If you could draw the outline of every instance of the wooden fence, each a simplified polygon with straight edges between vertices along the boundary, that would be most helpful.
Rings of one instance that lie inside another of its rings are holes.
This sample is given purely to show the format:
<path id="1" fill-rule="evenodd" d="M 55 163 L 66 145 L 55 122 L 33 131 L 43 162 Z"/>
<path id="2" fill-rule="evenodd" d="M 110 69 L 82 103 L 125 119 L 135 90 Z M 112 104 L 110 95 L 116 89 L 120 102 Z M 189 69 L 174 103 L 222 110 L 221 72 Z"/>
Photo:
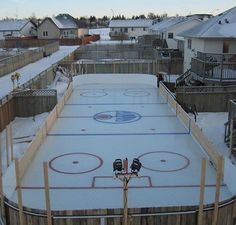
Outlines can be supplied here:
<path id="1" fill-rule="evenodd" d="M 30 90 L 21 92 L 14 94 L 14 100 L 15 116 L 22 117 L 29 117 L 34 116 L 41 113 L 50 111 L 54 108 L 57 103 L 57 92 L 56 90 L 48 89 L 41 89 L 37 90 Z"/>
<path id="2" fill-rule="evenodd" d="M 191 87 L 182 87 L 180 86 L 176 87 L 176 98 L 179 104 L 185 107 L 189 107 L 195 105 L 198 112 L 228 112 L 229 105 L 229 101 L 232 99 L 236 98 L 236 86 L 234 85 L 232 86 L 224 86 L 226 87 L 218 86 L 213 86 Z"/>
<path id="3" fill-rule="evenodd" d="M 181 120 L 189 131 L 193 136 L 200 144 L 206 152 L 210 158 L 211 162 L 212 161 L 216 166 L 218 162 L 218 157 L 220 156 L 216 149 L 214 148 L 212 144 L 203 133 L 202 131 L 197 125 L 189 116 L 184 110 L 177 102 L 174 97 L 164 85 L 161 81 L 160 86 L 160 93 L 169 104 L 176 112 L 176 114 Z"/>
<path id="4" fill-rule="evenodd" d="M 7 74 L 19 69 L 23 67 L 28 64 L 32 63 L 38 60 L 44 58 L 42 57 L 47 56 L 51 54 L 59 49 L 59 44 L 57 41 L 56 43 L 52 43 L 37 49 L 24 52 L 18 54 L 14 56 L 13 56 L 0 60 L 0 77 Z"/>
<path id="5" fill-rule="evenodd" d="M 13 121 L 16 116 L 21 117 L 27 117 L 34 116 L 41 113 L 51 111 L 57 103 L 57 91 L 55 90 L 28 90 L 30 91 L 25 91 L 18 93 L 13 94 L 15 95 L 9 95 L 8 99 L 3 103 L 1 104 L 0 102 L 0 132 L 5 129 L 8 124 L 12 121 Z"/>
<path id="6" fill-rule="evenodd" d="M 68 88 L 64 95 L 58 103 L 50 113 L 46 120 L 39 130 L 26 152 L 19 162 L 19 175 L 20 179 L 23 177 L 28 167 L 32 161 L 39 147 L 42 143 L 46 135 L 51 128 L 57 118 L 57 117 L 63 108 L 65 103 L 70 96 L 73 90 L 73 86 L 72 83 L 71 83 Z"/>

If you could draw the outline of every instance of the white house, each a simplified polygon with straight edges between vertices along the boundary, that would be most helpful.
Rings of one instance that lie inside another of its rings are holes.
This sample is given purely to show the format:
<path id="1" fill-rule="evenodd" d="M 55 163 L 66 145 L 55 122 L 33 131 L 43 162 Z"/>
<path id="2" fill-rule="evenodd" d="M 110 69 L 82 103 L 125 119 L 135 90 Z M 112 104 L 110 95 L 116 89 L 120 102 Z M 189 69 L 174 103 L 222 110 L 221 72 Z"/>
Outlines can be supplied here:
<path id="1" fill-rule="evenodd" d="M 191 66 L 191 58 L 197 57 L 197 52 L 222 54 L 223 53 L 236 53 L 236 6 L 216 16 L 211 18 L 203 23 L 199 25 L 180 34 L 180 36 L 183 36 L 185 41 L 184 48 L 185 48 L 184 53 L 184 71 L 188 70 Z"/>
<path id="2" fill-rule="evenodd" d="M 136 39 L 140 36 L 144 35 L 149 34 L 149 32 L 148 28 L 153 24 L 153 20 L 145 19 L 130 19 L 126 20 L 111 20 L 109 24 L 110 31 L 109 36 L 110 34 L 111 39 L 115 40 L 116 39 L 120 40 L 121 39 L 125 39 L 136 38 Z"/>
<path id="3" fill-rule="evenodd" d="M 78 21 L 68 14 L 59 14 L 58 16 L 50 18 L 50 17 L 45 18 L 41 23 L 38 28 L 38 38 L 41 39 L 54 39 L 69 38 L 71 39 L 83 37 L 84 35 L 88 34 L 88 28 L 77 26 L 79 25 Z"/>
<path id="4" fill-rule="evenodd" d="M 175 39 L 176 36 L 180 33 L 202 23 L 202 20 L 198 19 L 199 18 L 185 17 L 170 17 L 172 18 L 168 18 L 161 22 L 157 23 L 153 25 L 149 28 L 151 32 L 151 33 L 156 34 L 158 35 L 160 39 L 164 40 L 165 39 L 167 43 L 169 49 L 177 49 L 178 47 L 177 42 Z"/>
<path id="5" fill-rule="evenodd" d="M 31 20 L 25 19 L 20 20 L 18 19 L 9 19 L 5 20 L 1 20 L 0 23 L 0 39 L 4 39 L 7 37 L 24 37 L 33 36 L 37 36 L 37 26 Z"/>

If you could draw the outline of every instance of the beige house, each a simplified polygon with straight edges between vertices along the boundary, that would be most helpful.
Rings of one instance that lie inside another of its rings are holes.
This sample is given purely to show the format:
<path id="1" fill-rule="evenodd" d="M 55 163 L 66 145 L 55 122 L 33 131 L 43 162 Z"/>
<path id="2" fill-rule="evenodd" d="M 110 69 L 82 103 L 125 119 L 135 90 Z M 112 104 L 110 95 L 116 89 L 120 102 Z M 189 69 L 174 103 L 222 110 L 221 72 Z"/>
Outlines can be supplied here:
<path id="1" fill-rule="evenodd" d="M 140 35 L 141 36 L 149 34 L 148 28 L 153 24 L 153 20 L 145 19 L 129 19 L 127 20 L 111 20 L 109 25 L 110 31 L 110 33 L 109 34 L 112 40 L 129 39 L 133 38 L 137 39 Z"/>
<path id="2" fill-rule="evenodd" d="M 66 38 L 71 39 L 80 38 L 87 34 L 88 34 L 88 28 L 84 27 L 80 27 L 80 25 L 78 21 L 71 16 L 67 14 L 59 14 L 58 16 L 50 18 L 50 17 L 45 18 L 39 26 L 38 29 L 38 38 L 41 39 L 57 39 Z"/>

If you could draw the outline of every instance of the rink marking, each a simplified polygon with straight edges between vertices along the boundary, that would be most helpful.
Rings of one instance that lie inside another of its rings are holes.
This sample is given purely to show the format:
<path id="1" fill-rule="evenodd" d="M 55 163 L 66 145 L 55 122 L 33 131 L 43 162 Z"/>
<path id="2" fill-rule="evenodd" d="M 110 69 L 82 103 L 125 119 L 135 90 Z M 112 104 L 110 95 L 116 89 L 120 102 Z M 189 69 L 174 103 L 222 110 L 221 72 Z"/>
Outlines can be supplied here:
<path id="1" fill-rule="evenodd" d="M 91 105 L 157 105 L 161 104 L 165 105 L 168 103 L 166 102 L 159 102 L 155 103 L 89 103 L 91 104 L 87 103 L 68 103 L 64 105 L 67 106 L 73 106 L 86 105 L 84 106 Z"/>
<path id="2" fill-rule="evenodd" d="M 148 115 L 146 116 L 142 116 L 142 118 L 151 118 L 166 117 L 176 117 L 176 115 Z M 62 118 L 62 119 L 66 118 L 70 118 L 74 119 L 79 118 L 94 118 L 94 116 L 61 116 L 57 118 Z"/>
<path id="3" fill-rule="evenodd" d="M 116 186 L 110 187 L 106 186 L 96 187 L 88 186 L 84 187 L 74 186 L 50 186 L 49 189 L 54 190 L 84 190 L 103 189 L 123 189 L 122 185 L 120 186 Z M 164 188 L 162 189 L 175 188 L 200 188 L 200 185 L 161 185 L 143 186 L 134 186 L 130 185 L 129 188 L 134 189 L 145 189 L 143 188 L 152 189 L 159 189 Z M 41 186 L 21 186 L 21 189 L 26 190 L 42 190 L 46 188 L 42 186 Z M 210 185 L 205 185 L 205 188 L 214 188 L 217 186 L 214 184 L 208 184 Z M 221 184 L 221 187 L 226 187 L 226 184 Z M 17 186 L 16 188 L 18 188 Z"/>
<path id="4" fill-rule="evenodd" d="M 107 133 L 103 133 L 105 134 L 100 133 L 82 134 L 83 133 L 79 134 L 62 134 L 50 133 L 46 135 L 49 136 L 59 136 L 57 137 L 62 136 L 123 136 L 121 135 L 126 136 L 133 136 L 138 135 L 136 136 L 144 135 L 142 136 L 149 135 L 190 135 L 190 132 L 171 133 L 159 133 L 155 132 L 157 133 L 113 133 L 115 134 Z"/>

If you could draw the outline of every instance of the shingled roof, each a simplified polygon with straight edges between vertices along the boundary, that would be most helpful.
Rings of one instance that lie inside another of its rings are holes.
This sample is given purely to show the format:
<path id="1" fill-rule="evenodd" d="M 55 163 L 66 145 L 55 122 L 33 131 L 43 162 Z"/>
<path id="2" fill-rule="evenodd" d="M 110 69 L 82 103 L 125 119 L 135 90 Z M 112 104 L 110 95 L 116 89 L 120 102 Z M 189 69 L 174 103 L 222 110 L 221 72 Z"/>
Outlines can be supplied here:
<path id="1" fill-rule="evenodd" d="M 193 28 L 181 33 L 181 34 L 178 35 L 185 37 L 200 38 L 236 38 L 236 7 L 234 7 L 216 16 L 211 18 L 205 22 L 201 24 L 196 26 Z"/>

